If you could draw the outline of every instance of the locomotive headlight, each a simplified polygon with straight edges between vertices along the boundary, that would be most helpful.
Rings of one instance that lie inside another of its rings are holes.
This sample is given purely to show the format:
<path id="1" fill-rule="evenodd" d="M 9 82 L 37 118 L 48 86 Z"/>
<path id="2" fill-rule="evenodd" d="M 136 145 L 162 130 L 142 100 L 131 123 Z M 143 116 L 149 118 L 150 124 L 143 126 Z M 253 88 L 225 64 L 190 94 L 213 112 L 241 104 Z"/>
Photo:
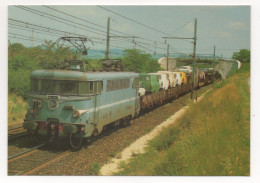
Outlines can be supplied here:
<path id="1" fill-rule="evenodd" d="M 80 116 L 79 111 L 74 111 L 72 115 L 74 116 L 72 117 L 78 118 Z"/>
<path id="2" fill-rule="evenodd" d="M 78 118 L 79 117 L 88 111 L 89 110 L 75 110 L 76 111 L 73 111 L 72 115 L 74 116 L 72 117 Z"/>

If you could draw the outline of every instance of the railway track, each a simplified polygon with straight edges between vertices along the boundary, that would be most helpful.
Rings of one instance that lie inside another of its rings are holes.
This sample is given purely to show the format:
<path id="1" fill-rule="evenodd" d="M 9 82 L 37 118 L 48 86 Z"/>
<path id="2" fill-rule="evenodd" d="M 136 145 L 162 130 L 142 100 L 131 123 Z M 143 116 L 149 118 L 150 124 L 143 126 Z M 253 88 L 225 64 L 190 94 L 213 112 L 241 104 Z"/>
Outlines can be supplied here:
<path id="1" fill-rule="evenodd" d="M 16 126 L 18 127 L 15 127 L 8 129 L 8 140 L 9 142 L 15 139 L 19 138 L 23 136 L 26 136 L 28 134 L 26 130 L 21 126 Z"/>
<path id="2" fill-rule="evenodd" d="M 30 175 L 34 172 L 64 157 L 69 154 L 70 154 L 71 150 L 53 149 L 53 147 L 50 147 L 48 143 L 44 143 L 31 148 L 24 151 L 8 157 L 8 175 Z"/>

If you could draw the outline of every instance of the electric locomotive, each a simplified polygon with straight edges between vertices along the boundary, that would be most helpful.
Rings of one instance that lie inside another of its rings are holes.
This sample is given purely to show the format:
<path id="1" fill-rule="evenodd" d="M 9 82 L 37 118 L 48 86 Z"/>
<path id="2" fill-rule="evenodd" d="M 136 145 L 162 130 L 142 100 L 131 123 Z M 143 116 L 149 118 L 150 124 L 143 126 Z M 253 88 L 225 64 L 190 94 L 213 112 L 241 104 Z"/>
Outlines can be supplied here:
<path id="1" fill-rule="evenodd" d="M 132 118 L 138 115 L 140 108 L 138 94 L 139 74 L 130 72 L 84 72 L 68 70 L 37 70 L 32 72 L 30 76 L 31 82 L 31 90 L 28 94 L 29 99 L 28 104 L 28 108 L 23 127 L 32 133 L 36 133 L 40 135 L 46 135 L 52 138 L 67 136 L 72 136 L 81 138 L 99 134 L 106 125 L 124 118 Z"/>

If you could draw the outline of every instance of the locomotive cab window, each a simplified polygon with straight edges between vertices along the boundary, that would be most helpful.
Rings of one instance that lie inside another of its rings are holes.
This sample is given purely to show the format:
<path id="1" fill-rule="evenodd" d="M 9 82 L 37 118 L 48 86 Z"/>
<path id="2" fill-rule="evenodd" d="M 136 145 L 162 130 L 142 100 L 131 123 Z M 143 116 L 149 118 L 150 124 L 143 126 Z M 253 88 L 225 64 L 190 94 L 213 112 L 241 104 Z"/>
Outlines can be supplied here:
<path id="1" fill-rule="evenodd" d="M 31 80 L 31 91 L 33 91 L 37 92 L 41 91 L 41 80 L 33 78 Z"/>
<path id="2" fill-rule="evenodd" d="M 54 94 L 54 92 L 55 84 L 53 80 L 43 79 L 41 83 L 41 91 L 44 93 L 50 94 Z"/>
<path id="3" fill-rule="evenodd" d="M 62 80 L 58 80 L 42 79 L 38 79 L 32 78 L 31 81 L 31 91 L 33 92 L 37 92 L 45 94 L 49 94 L 68 95 L 82 95 L 95 94 L 99 94 L 102 92 L 102 88 L 103 86 L 102 81 L 82 81 Z"/>
<path id="4" fill-rule="evenodd" d="M 130 83 L 130 79 L 120 79 L 116 80 L 107 80 L 107 91 L 111 91 L 123 89 L 129 88 Z"/>
<path id="5" fill-rule="evenodd" d="M 55 93 L 60 94 L 71 94 L 75 95 L 79 92 L 77 92 L 78 88 L 77 90 L 78 86 L 78 83 L 74 81 L 56 81 L 55 84 Z"/>

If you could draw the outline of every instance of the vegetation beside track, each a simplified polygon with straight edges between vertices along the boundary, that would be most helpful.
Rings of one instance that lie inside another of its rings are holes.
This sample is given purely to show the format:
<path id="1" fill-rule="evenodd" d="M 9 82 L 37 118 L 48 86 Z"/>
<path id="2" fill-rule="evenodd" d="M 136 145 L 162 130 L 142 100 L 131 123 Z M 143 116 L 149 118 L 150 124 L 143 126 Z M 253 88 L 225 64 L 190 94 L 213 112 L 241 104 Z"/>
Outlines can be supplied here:
<path id="1" fill-rule="evenodd" d="M 24 119 L 26 112 L 27 108 L 27 104 L 23 99 L 23 98 L 13 93 L 12 93 L 8 95 L 8 125 L 14 124 L 15 123 L 22 122 Z"/>
<path id="2" fill-rule="evenodd" d="M 229 78 L 223 82 L 214 85 L 213 90 L 206 95 L 203 100 L 195 104 L 191 103 L 190 107 L 183 117 L 178 120 L 175 124 L 165 130 L 157 137 L 151 141 L 145 154 L 134 154 L 129 163 L 121 163 L 122 170 L 116 175 L 243 175 L 250 176 L 250 92 L 248 82 L 250 75 L 250 64 L 244 63 L 241 69 L 237 71 Z"/>

